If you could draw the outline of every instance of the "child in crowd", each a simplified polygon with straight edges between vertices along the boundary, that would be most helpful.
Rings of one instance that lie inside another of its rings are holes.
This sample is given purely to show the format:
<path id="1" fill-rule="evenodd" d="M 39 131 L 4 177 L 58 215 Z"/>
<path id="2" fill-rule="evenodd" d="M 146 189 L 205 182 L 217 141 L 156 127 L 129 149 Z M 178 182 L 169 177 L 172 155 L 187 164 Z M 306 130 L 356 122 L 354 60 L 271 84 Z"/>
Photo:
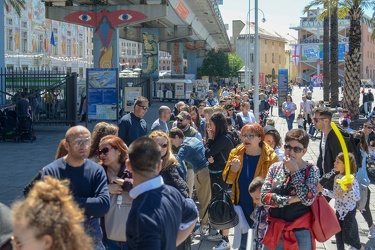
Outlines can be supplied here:
<path id="1" fill-rule="evenodd" d="M 298 128 L 300 129 L 304 129 L 304 125 L 303 127 L 304 121 L 306 119 L 304 119 L 302 114 L 298 114 L 297 119 Z"/>
<path id="2" fill-rule="evenodd" d="M 252 197 L 253 201 L 256 205 L 256 207 L 252 215 L 252 219 L 254 220 L 254 229 L 253 227 L 255 249 L 257 250 L 261 250 L 263 245 L 261 243 L 265 234 L 267 226 L 267 221 L 268 207 L 264 206 L 261 202 L 261 190 L 262 186 L 264 183 L 264 179 L 261 177 L 257 177 L 252 180 L 252 181 L 249 186 L 248 190 L 251 197 Z"/>
<path id="3" fill-rule="evenodd" d="M 347 190 L 342 189 L 340 185 L 336 180 L 342 178 L 345 174 L 344 154 L 342 152 L 338 154 L 334 163 L 334 170 L 339 173 L 335 177 L 334 183 L 333 190 L 328 190 L 319 185 L 319 190 L 326 196 L 331 198 L 335 198 L 335 203 L 336 215 L 338 219 L 339 223 L 341 227 L 341 231 L 335 235 L 336 239 L 337 249 L 341 250 L 345 249 L 345 244 L 349 245 L 353 250 L 355 249 L 366 250 L 361 244 L 359 237 L 358 229 L 358 225 L 355 217 L 356 213 L 356 203 L 360 198 L 360 191 L 358 181 L 356 180 L 349 184 L 346 184 Z M 356 161 L 354 155 L 349 152 L 350 174 L 355 174 L 357 171 Z"/>

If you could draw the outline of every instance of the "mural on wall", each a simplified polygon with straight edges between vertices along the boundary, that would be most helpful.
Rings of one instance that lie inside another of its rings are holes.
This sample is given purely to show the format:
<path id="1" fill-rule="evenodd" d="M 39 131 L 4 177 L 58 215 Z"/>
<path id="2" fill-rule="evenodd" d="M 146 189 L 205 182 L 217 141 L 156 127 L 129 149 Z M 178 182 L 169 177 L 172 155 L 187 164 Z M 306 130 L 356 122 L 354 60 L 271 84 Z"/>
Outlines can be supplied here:
<path id="1" fill-rule="evenodd" d="M 173 42 L 172 53 L 172 74 L 183 74 L 183 43 L 179 43 L 175 42 L 174 44 Z"/>
<path id="2" fill-rule="evenodd" d="M 32 30 L 43 31 L 45 31 L 45 27 L 44 23 L 45 17 L 45 7 L 43 2 L 39 0 L 33 0 L 32 3 L 32 13 L 31 26 Z"/>
<path id="3" fill-rule="evenodd" d="M 98 61 L 95 64 L 100 68 L 113 68 L 113 60 L 116 60 L 116 55 L 114 58 L 113 51 L 112 40 L 117 42 L 117 38 L 112 36 L 117 26 L 123 25 L 139 21 L 144 20 L 147 16 L 142 13 L 137 11 L 127 10 L 121 10 L 109 11 L 105 9 L 99 12 L 93 12 L 81 11 L 72 13 L 64 17 L 64 19 L 69 22 L 79 24 L 86 26 L 93 27 L 94 29 L 94 36 L 98 35 L 101 43 L 100 54 L 99 58 L 94 59 Z"/>
<path id="4" fill-rule="evenodd" d="M 159 65 L 158 54 L 159 50 L 158 45 L 158 29 L 152 28 L 148 29 L 142 29 L 143 48 L 142 57 L 142 72 L 146 74 L 152 74 L 154 73 L 158 75 L 158 63 Z"/>

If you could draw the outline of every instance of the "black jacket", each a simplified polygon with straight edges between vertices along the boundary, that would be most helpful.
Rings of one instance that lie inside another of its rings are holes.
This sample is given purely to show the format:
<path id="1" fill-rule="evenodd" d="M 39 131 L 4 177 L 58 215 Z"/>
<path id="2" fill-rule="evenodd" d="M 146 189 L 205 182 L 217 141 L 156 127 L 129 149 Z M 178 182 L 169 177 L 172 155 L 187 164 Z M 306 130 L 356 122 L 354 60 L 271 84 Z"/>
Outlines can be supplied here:
<path id="1" fill-rule="evenodd" d="M 175 188 L 186 198 L 190 197 L 189 196 L 189 189 L 186 182 L 185 182 L 179 174 L 177 170 L 177 165 L 172 165 L 161 171 L 160 170 L 160 175 L 162 176 L 164 183 L 164 184 L 169 185 Z"/>
<path id="2" fill-rule="evenodd" d="M 223 171 L 230 152 L 234 147 L 234 145 L 230 134 L 226 133 L 217 138 L 216 140 L 208 140 L 205 146 L 205 155 L 207 159 L 212 156 L 214 159 L 214 163 L 210 163 L 208 167 L 210 169 L 208 170 L 219 171 Z"/>
<path id="3" fill-rule="evenodd" d="M 330 190 L 334 190 L 333 189 L 334 178 L 336 174 L 326 175 L 334 169 L 334 163 L 338 154 L 342 151 L 340 143 L 333 129 L 329 132 L 329 133 L 326 140 L 325 149 L 324 162 L 324 166 L 322 166 L 323 160 L 321 147 L 322 141 L 320 142 L 319 147 L 319 151 L 320 153 L 317 161 L 317 165 L 319 169 L 321 178 L 320 183 L 321 185 Z"/>

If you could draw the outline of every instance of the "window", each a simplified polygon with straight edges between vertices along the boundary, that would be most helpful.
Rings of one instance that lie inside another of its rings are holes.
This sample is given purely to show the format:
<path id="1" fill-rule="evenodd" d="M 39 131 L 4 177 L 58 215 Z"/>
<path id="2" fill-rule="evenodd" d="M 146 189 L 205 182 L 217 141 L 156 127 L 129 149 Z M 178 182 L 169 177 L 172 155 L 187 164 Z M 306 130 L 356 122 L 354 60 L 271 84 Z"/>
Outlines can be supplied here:
<path id="1" fill-rule="evenodd" d="M 267 44 L 267 40 L 265 40 L 265 44 Z"/>
<path id="2" fill-rule="evenodd" d="M 274 61 L 274 53 L 272 53 L 272 63 L 276 63 Z"/>
<path id="3" fill-rule="evenodd" d="M 60 46 L 53 46 L 52 44 L 53 51 L 53 55 L 56 55 L 54 56 L 58 55 L 58 47 Z M 54 41 L 55 39 L 55 44 L 58 45 L 58 39 L 55 35 Z"/>
<path id="4" fill-rule="evenodd" d="M 254 62 L 254 54 L 252 53 L 250 53 L 250 62 Z"/>
<path id="5" fill-rule="evenodd" d="M 279 54 L 279 64 L 281 64 L 281 56 Z"/>
<path id="6" fill-rule="evenodd" d="M 71 36 L 71 31 L 67 31 L 67 36 Z"/>
<path id="7" fill-rule="evenodd" d="M 78 51 L 79 57 L 81 57 L 82 59 L 83 55 L 83 42 L 81 41 L 79 41 L 79 53 Z"/>
<path id="8" fill-rule="evenodd" d="M 58 29 L 57 28 L 53 28 L 54 35 L 58 34 Z"/>
<path id="9" fill-rule="evenodd" d="M 272 45 L 273 47 L 274 43 L 272 40 Z"/>
<path id="10" fill-rule="evenodd" d="M 22 28 L 26 28 L 26 30 L 28 26 L 26 21 L 22 21 L 21 26 Z"/>
<path id="11" fill-rule="evenodd" d="M 69 56 L 70 58 L 72 51 L 72 44 L 70 43 L 72 43 L 71 39 L 67 39 L 67 56 Z"/>
<path id="12" fill-rule="evenodd" d="M 8 51 L 12 51 L 13 49 L 13 30 L 11 29 L 7 29 L 6 32 L 7 36 L 6 37 L 6 50 Z"/>
<path id="13" fill-rule="evenodd" d="M 38 35 L 38 51 L 39 53 L 43 53 L 44 51 L 44 38 L 43 34 L 39 34 L 41 35 Z"/>
<path id="14" fill-rule="evenodd" d="M 265 63 L 267 63 L 267 54 L 265 54 Z"/>
<path id="15" fill-rule="evenodd" d="M 21 51 L 23 52 L 27 52 L 28 49 L 27 44 L 27 39 L 28 35 L 27 31 L 22 31 L 21 36 Z"/>
<path id="16" fill-rule="evenodd" d="M 6 21 L 7 25 L 12 25 L 13 21 L 11 18 L 7 18 Z"/>

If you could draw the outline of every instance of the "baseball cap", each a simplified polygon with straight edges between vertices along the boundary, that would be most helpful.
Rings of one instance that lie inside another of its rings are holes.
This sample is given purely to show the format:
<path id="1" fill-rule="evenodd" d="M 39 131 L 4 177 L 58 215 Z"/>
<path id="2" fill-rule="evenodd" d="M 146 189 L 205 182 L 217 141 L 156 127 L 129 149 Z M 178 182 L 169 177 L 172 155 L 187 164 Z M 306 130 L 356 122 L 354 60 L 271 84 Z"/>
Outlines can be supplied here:
<path id="1" fill-rule="evenodd" d="M 274 131 L 279 132 L 275 129 L 276 128 L 270 125 L 266 125 L 264 128 L 264 133 L 266 134 L 271 131 Z"/>
<path id="2" fill-rule="evenodd" d="M 191 118 L 190 114 L 186 111 L 182 111 L 175 117 L 180 120 L 186 120 L 184 119 L 191 120 Z"/>

